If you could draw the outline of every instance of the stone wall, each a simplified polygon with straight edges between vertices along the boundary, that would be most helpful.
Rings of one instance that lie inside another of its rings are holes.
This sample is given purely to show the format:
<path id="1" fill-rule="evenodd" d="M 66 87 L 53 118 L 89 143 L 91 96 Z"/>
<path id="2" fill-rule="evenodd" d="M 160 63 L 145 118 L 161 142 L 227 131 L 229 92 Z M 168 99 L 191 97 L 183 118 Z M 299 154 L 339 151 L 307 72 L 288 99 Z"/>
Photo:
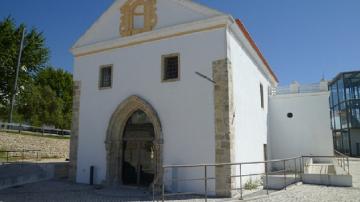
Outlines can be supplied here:
<path id="1" fill-rule="evenodd" d="M 48 137 L 37 136 L 17 134 L 10 133 L 0 132 L 0 150 L 41 150 L 40 155 L 43 158 L 59 158 L 64 159 L 69 158 L 69 139 L 63 139 Z"/>
<path id="2" fill-rule="evenodd" d="M 72 134 L 70 142 L 70 157 L 69 172 L 69 176 L 70 180 L 75 182 L 76 181 L 77 163 L 78 143 L 79 135 L 79 119 L 80 113 L 79 115 L 80 107 L 80 100 L 81 86 L 81 82 L 79 81 L 74 81 L 73 94 L 73 106 L 72 127 Z"/>
<path id="3" fill-rule="evenodd" d="M 215 150 L 216 154 L 216 164 L 225 163 L 229 163 L 234 162 L 234 138 L 235 130 L 233 126 L 234 112 L 232 81 L 232 74 L 231 63 L 227 58 L 222 60 L 214 61 L 213 64 L 213 78 L 215 82 L 214 94 L 215 112 L 215 140 L 216 146 Z M 234 180 L 230 177 L 235 173 L 234 166 L 217 166 L 215 171 L 216 179 L 216 195 L 229 197 L 233 194 L 231 190 L 234 186 Z"/>

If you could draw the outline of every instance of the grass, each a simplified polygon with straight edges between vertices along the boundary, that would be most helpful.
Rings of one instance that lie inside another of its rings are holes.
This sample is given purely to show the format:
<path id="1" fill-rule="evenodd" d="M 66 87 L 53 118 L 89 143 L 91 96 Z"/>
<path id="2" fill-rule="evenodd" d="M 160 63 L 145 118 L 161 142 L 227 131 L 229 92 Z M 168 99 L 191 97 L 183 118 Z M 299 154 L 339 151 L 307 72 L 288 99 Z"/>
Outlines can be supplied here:
<path id="1" fill-rule="evenodd" d="M 253 181 L 250 177 L 250 181 L 249 179 L 245 184 L 245 190 L 254 190 L 258 188 L 260 185 L 261 187 L 261 183 L 258 181 Z"/>
<path id="2" fill-rule="evenodd" d="M 33 132 L 23 131 L 20 133 L 17 132 L 19 131 L 7 130 L 0 130 L 0 132 L 1 132 L 9 134 L 14 134 L 28 136 L 39 137 L 55 139 L 70 139 L 70 136 L 57 136 L 49 134 L 45 134 Z"/>

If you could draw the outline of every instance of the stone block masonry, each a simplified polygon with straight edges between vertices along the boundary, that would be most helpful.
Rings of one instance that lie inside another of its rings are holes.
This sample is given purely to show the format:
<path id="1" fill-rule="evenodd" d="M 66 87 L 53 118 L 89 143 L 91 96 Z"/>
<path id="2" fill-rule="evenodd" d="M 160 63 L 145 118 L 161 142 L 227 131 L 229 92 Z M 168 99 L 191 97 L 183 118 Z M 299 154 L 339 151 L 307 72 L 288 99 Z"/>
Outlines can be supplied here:
<path id="1" fill-rule="evenodd" d="M 73 96 L 73 111 L 72 126 L 72 130 L 70 142 L 70 157 L 69 172 L 69 176 L 70 180 L 74 182 L 76 181 L 77 163 L 78 144 L 79 134 L 79 117 L 80 103 L 81 83 L 80 81 L 74 81 Z"/>
<path id="2" fill-rule="evenodd" d="M 215 82 L 214 92 L 215 114 L 215 142 L 216 146 L 215 151 L 216 155 L 215 159 L 216 163 L 227 163 L 234 162 L 234 135 L 235 131 L 233 124 L 234 111 L 233 96 L 233 87 L 231 63 L 227 58 L 222 60 L 214 61 L 213 64 L 213 78 Z M 235 175 L 235 169 L 231 166 L 224 166 L 220 167 L 216 167 L 215 173 L 216 179 L 216 195 L 219 196 L 230 197 L 233 195 L 231 190 L 235 187 L 235 181 L 231 179 L 231 175 Z"/>

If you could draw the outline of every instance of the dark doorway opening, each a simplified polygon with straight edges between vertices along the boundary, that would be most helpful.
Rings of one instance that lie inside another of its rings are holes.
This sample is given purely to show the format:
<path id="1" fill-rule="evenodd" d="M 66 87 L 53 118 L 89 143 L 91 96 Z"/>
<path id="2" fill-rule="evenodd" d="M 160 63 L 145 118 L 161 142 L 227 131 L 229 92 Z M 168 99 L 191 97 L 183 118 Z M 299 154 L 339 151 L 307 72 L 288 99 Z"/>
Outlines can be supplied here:
<path id="1" fill-rule="evenodd" d="M 123 146 L 123 160 L 122 177 L 124 185 L 143 186 L 148 186 L 153 183 L 156 169 L 156 164 L 154 144 L 153 145 L 154 137 L 154 129 L 153 125 L 143 111 L 136 111 L 129 119 L 127 122 L 124 133 Z"/>

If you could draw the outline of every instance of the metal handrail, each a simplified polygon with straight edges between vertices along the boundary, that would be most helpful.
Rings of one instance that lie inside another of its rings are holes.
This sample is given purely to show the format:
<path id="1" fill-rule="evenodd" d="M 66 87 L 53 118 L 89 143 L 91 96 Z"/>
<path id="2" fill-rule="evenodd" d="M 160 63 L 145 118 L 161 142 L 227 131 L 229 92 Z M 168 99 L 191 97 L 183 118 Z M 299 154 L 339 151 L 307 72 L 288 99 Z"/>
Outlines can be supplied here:
<path id="1" fill-rule="evenodd" d="M 339 160 L 337 156 L 317 156 L 311 155 L 307 156 L 301 156 L 293 158 L 270 160 L 266 161 L 248 162 L 237 163 L 199 164 L 171 165 L 167 165 L 163 166 L 163 172 L 167 169 L 182 168 L 204 168 L 204 175 L 203 177 L 187 179 L 171 178 L 171 182 L 179 182 L 204 181 L 204 188 L 205 202 L 208 198 L 208 184 L 209 180 L 215 180 L 218 178 L 214 177 L 208 176 L 208 168 L 211 167 L 235 166 L 239 166 L 239 174 L 235 175 L 225 176 L 231 178 L 240 178 L 240 188 L 232 189 L 230 190 L 236 190 L 240 191 L 240 199 L 243 199 L 243 190 L 247 189 L 243 186 L 242 178 L 245 177 L 257 176 L 261 175 L 266 177 L 266 187 L 264 187 L 269 195 L 269 188 L 268 179 L 269 175 L 274 174 L 278 174 L 283 175 L 284 185 L 285 191 L 288 185 L 288 180 L 287 178 L 289 174 L 288 171 L 294 172 L 295 178 L 295 182 L 301 179 L 304 172 L 306 166 L 305 163 L 304 158 L 331 158 L 337 160 Z M 265 164 L 265 173 L 247 174 L 242 174 L 242 167 L 246 165 L 253 165 L 256 164 Z M 165 193 L 165 183 L 164 178 L 160 185 L 162 188 L 162 201 L 164 201 L 166 197 L 173 196 L 184 195 L 184 193 Z M 269 173 L 269 164 L 274 163 L 280 163 L 282 164 L 283 170 L 271 171 Z M 338 164 L 349 174 L 349 158 L 342 158 L 342 165 Z M 294 163 L 291 169 L 295 170 L 289 170 L 288 166 L 287 166 L 290 162 Z M 345 165 L 347 160 L 347 170 Z M 156 180 L 160 182 L 160 179 Z M 321 173 L 323 172 L 321 169 Z"/>
<path id="2" fill-rule="evenodd" d="M 175 168 L 179 167 L 183 168 L 190 167 L 197 167 L 210 166 L 214 167 L 215 166 L 222 166 L 237 165 L 241 164 L 245 165 L 254 164 L 266 163 L 279 162 L 292 160 L 297 159 L 302 157 L 300 156 L 298 157 L 282 159 L 279 159 L 263 161 L 251 162 L 227 163 L 203 164 L 193 164 L 175 165 L 166 165 L 162 167 L 165 168 Z"/>
<path id="3" fill-rule="evenodd" d="M 275 160 L 261 161 L 253 162 L 231 163 L 204 164 L 197 164 L 189 165 L 191 164 L 183 165 L 167 165 L 163 166 L 163 169 L 184 168 L 204 168 L 204 177 L 200 178 L 184 179 L 172 178 L 171 181 L 174 182 L 183 182 L 200 181 L 204 181 L 204 185 L 205 201 L 207 201 L 208 195 L 208 181 L 218 179 L 215 177 L 209 177 L 207 171 L 209 167 L 239 166 L 240 175 L 231 175 L 227 177 L 231 178 L 240 178 L 240 188 L 234 189 L 232 190 L 240 190 L 241 200 L 243 197 L 243 191 L 245 188 L 242 183 L 242 178 L 245 177 L 264 175 L 267 179 L 266 182 L 268 183 L 268 174 L 280 173 L 284 175 L 284 184 L 285 190 L 287 185 L 286 179 L 288 172 L 287 174 L 286 162 L 291 161 L 295 161 L 295 170 L 294 175 L 296 180 L 298 176 L 298 170 L 297 161 L 300 161 L 299 166 L 301 165 L 301 157 L 294 157 L 296 158 L 279 159 Z M 247 165 L 253 165 L 255 164 L 265 164 L 265 173 L 249 174 L 241 174 L 242 166 Z M 283 162 L 284 168 L 282 171 L 269 172 L 269 168 L 268 163 L 277 163 L 279 162 Z M 182 195 L 185 193 L 175 193 L 165 194 L 165 184 L 163 181 L 161 185 L 162 187 L 162 201 L 164 201 L 166 196 L 173 196 Z M 266 189 L 268 195 L 268 187 L 269 187 L 267 183 Z M 300 168 L 299 170 L 301 170 L 301 166 Z"/>
<path id="4" fill-rule="evenodd" d="M 6 159 L 6 161 L 1 163 L 11 164 L 9 163 L 16 163 L 20 161 L 20 162 L 24 162 L 27 159 L 32 159 L 30 158 L 26 158 L 26 153 L 36 153 L 36 160 L 41 160 L 41 156 L 39 156 L 39 152 L 41 152 L 41 150 L 28 150 L 25 149 L 21 150 L 0 150 L 0 153 L 6 153 L 5 157 L 1 158 L 0 159 Z M 19 153 L 22 155 L 20 156 L 14 156 L 8 155 L 12 153 Z M 16 161 L 10 161 L 11 159 L 15 159 L 20 159 Z"/>

